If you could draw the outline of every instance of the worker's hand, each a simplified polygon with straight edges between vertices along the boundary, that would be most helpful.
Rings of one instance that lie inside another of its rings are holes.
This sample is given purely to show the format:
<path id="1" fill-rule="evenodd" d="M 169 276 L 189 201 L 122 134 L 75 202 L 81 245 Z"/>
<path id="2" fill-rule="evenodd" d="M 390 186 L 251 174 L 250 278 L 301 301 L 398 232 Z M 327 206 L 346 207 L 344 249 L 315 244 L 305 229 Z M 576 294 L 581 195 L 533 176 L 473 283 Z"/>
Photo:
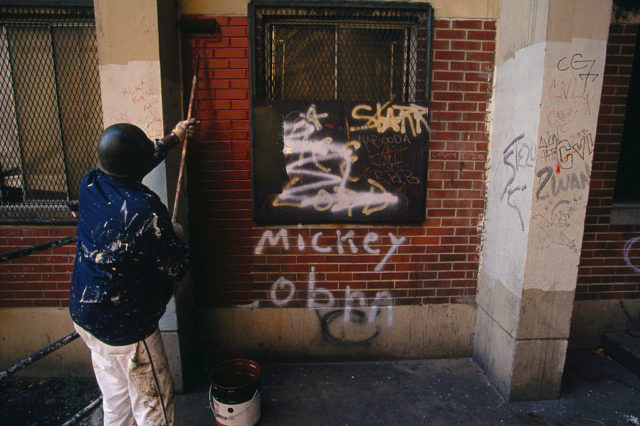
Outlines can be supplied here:
<path id="1" fill-rule="evenodd" d="M 182 225 L 175 221 L 172 221 L 172 224 L 174 232 L 182 239 L 184 239 L 184 231 Z"/>
<path id="2" fill-rule="evenodd" d="M 185 137 L 191 137 L 195 135 L 198 122 L 195 118 L 190 118 L 192 119 L 185 120 L 178 122 L 172 131 L 178 138 L 182 144 L 184 141 Z"/>

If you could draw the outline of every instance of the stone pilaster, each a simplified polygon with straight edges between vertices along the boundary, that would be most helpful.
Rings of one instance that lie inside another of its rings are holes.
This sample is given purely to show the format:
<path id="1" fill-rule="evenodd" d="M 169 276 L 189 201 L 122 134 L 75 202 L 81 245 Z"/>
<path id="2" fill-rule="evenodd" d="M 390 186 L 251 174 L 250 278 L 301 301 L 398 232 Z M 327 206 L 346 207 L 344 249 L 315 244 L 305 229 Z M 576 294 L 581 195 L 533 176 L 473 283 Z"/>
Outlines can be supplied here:
<path id="1" fill-rule="evenodd" d="M 611 1 L 587 0 L 539 0 L 517 1 L 503 0 L 501 6 L 498 32 L 487 206 L 478 289 L 478 305 L 474 343 L 474 356 L 509 400 L 558 398 L 567 345 L 587 200 L 611 9 Z"/>

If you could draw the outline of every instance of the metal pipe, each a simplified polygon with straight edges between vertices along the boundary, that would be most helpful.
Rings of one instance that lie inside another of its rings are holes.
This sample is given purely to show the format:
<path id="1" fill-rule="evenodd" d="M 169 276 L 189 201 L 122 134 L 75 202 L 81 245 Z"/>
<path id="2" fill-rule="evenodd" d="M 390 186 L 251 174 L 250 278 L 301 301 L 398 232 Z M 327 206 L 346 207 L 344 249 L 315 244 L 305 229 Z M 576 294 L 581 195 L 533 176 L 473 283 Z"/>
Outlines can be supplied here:
<path id="1" fill-rule="evenodd" d="M 71 218 L 65 218 L 61 219 L 53 218 L 3 218 L 1 224 L 4 225 L 40 225 L 71 226 L 77 225 L 77 219 Z M 1 211 L 6 211 L 9 209 L 2 209 Z"/>
<path id="2" fill-rule="evenodd" d="M 77 413 L 61 426 L 68 426 L 76 424 L 78 421 L 84 417 L 99 404 L 102 400 L 102 396 L 100 396 L 92 402 Z"/>
<path id="3" fill-rule="evenodd" d="M 26 256 L 38 251 L 42 251 L 48 249 L 52 249 L 69 244 L 77 242 L 77 237 L 74 235 L 65 237 L 55 240 L 12 251 L 7 252 L 0 254 L 0 263 L 11 260 L 17 258 Z"/>
<path id="4" fill-rule="evenodd" d="M 76 331 L 62 338 L 48 346 L 26 357 L 0 372 L 0 381 L 20 370 L 32 364 L 32 363 L 57 350 L 79 337 L 80 336 Z"/>

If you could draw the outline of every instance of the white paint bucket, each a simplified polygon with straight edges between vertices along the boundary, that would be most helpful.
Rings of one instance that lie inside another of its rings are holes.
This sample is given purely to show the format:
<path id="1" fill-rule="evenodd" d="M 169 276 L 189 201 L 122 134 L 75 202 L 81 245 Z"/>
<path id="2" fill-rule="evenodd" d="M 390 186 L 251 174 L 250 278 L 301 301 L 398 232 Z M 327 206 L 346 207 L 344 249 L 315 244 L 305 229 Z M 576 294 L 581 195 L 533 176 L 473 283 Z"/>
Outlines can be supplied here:
<path id="1" fill-rule="evenodd" d="M 210 407 L 215 417 L 217 426 L 253 426 L 259 421 L 261 414 L 261 403 L 259 387 L 260 366 L 253 361 L 244 359 L 232 359 L 218 364 L 212 369 L 209 378 L 211 384 L 209 394 Z"/>

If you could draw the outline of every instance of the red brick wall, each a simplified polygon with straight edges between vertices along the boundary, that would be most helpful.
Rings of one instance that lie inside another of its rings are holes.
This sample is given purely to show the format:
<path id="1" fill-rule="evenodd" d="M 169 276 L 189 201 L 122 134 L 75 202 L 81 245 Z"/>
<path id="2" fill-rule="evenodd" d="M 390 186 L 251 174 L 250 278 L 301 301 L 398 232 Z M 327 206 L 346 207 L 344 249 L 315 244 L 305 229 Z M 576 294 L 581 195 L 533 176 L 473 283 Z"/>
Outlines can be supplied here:
<path id="1" fill-rule="evenodd" d="M 422 226 L 355 226 L 333 225 L 286 228 L 291 246 L 288 250 L 265 243 L 260 256 L 254 253 L 266 229 L 276 234 L 280 228 L 256 227 L 251 220 L 251 153 L 249 111 L 248 30 L 246 17 L 216 17 L 222 28 L 220 37 L 193 36 L 185 40 L 185 57 L 202 57 L 195 115 L 202 121 L 201 132 L 189 147 L 189 184 L 192 240 L 200 304 L 209 306 L 257 303 L 264 308 L 274 306 L 271 290 L 280 279 L 275 301 L 287 300 L 287 306 L 308 306 L 310 294 L 318 304 L 327 293 L 309 293 L 309 278 L 312 266 L 315 272 L 315 288 L 328 289 L 340 306 L 348 285 L 352 291 L 362 291 L 369 303 L 386 290 L 395 304 L 454 303 L 469 301 L 474 297 L 477 268 L 478 226 L 484 204 L 484 173 L 488 137 L 485 125 L 492 74 L 495 28 L 494 21 L 436 19 L 433 44 L 431 122 L 427 203 L 427 219 Z M 640 274 L 634 264 L 640 242 L 630 245 L 627 257 L 624 248 L 639 235 L 640 226 L 611 225 L 609 221 L 633 55 L 638 25 L 616 25 L 611 26 L 583 247 L 576 295 L 577 299 L 640 298 Z M 66 306 L 75 246 L 69 245 L 0 264 L 0 306 Z M 74 227 L 8 227 L 0 227 L 0 253 L 74 234 Z M 357 253 L 338 253 L 336 230 L 343 236 L 352 229 Z M 389 233 L 404 241 L 377 272 L 383 256 L 393 248 Z M 373 255 L 365 249 L 364 238 L 372 231 L 379 239 L 366 247 L 381 252 Z M 322 231 L 318 246 L 333 251 L 323 254 L 312 248 L 312 237 Z M 306 244 L 302 251 L 297 248 L 298 234 Z"/>
<path id="2" fill-rule="evenodd" d="M 576 299 L 607 299 L 640 298 L 640 265 L 637 260 L 640 256 L 640 242 L 631 240 L 640 235 L 640 225 L 611 225 L 610 220 L 618 161 L 620 150 L 633 60 L 638 24 L 613 24 L 610 29 L 603 87 L 594 152 L 590 190 L 585 223 L 585 230 L 576 293 Z M 625 256 L 625 247 L 629 247 L 629 252 Z"/>
<path id="3" fill-rule="evenodd" d="M 27 256 L 0 263 L 0 307 L 58 307 L 67 306 L 75 251 L 75 243 L 66 246 L 33 253 Z M 75 234 L 75 227 L 0 227 L 0 254 L 47 242 Z"/>
<path id="4" fill-rule="evenodd" d="M 388 305 L 390 298 L 393 305 L 473 302 L 475 296 L 478 265 L 479 225 L 484 206 L 488 135 L 486 124 L 493 73 L 495 21 L 439 19 L 435 21 L 433 52 L 431 137 L 429 148 L 426 222 L 419 226 L 324 225 L 276 227 L 257 227 L 252 221 L 250 117 L 248 79 L 249 48 L 247 19 L 243 17 L 215 17 L 221 28 L 220 37 L 193 35 L 184 39 L 183 54 L 185 58 L 200 56 L 199 84 L 194 114 L 202 123 L 198 136 L 190 143 L 188 165 L 190 225 L 199 305 L 204 306 L 229 306 L 238 304 L 256 307 L 298 307 L 328 304 L 331 296 L 334 306 L 342 306 L 350 291 L 356 303 Z M 262 236 L 286 232 L 288 249 L 280 239 L 274 247 Z M 185 69 L 185 87 L 189 86 L 192 69 Z M 342 238 L 351 231 L 352 239 Z"/>

